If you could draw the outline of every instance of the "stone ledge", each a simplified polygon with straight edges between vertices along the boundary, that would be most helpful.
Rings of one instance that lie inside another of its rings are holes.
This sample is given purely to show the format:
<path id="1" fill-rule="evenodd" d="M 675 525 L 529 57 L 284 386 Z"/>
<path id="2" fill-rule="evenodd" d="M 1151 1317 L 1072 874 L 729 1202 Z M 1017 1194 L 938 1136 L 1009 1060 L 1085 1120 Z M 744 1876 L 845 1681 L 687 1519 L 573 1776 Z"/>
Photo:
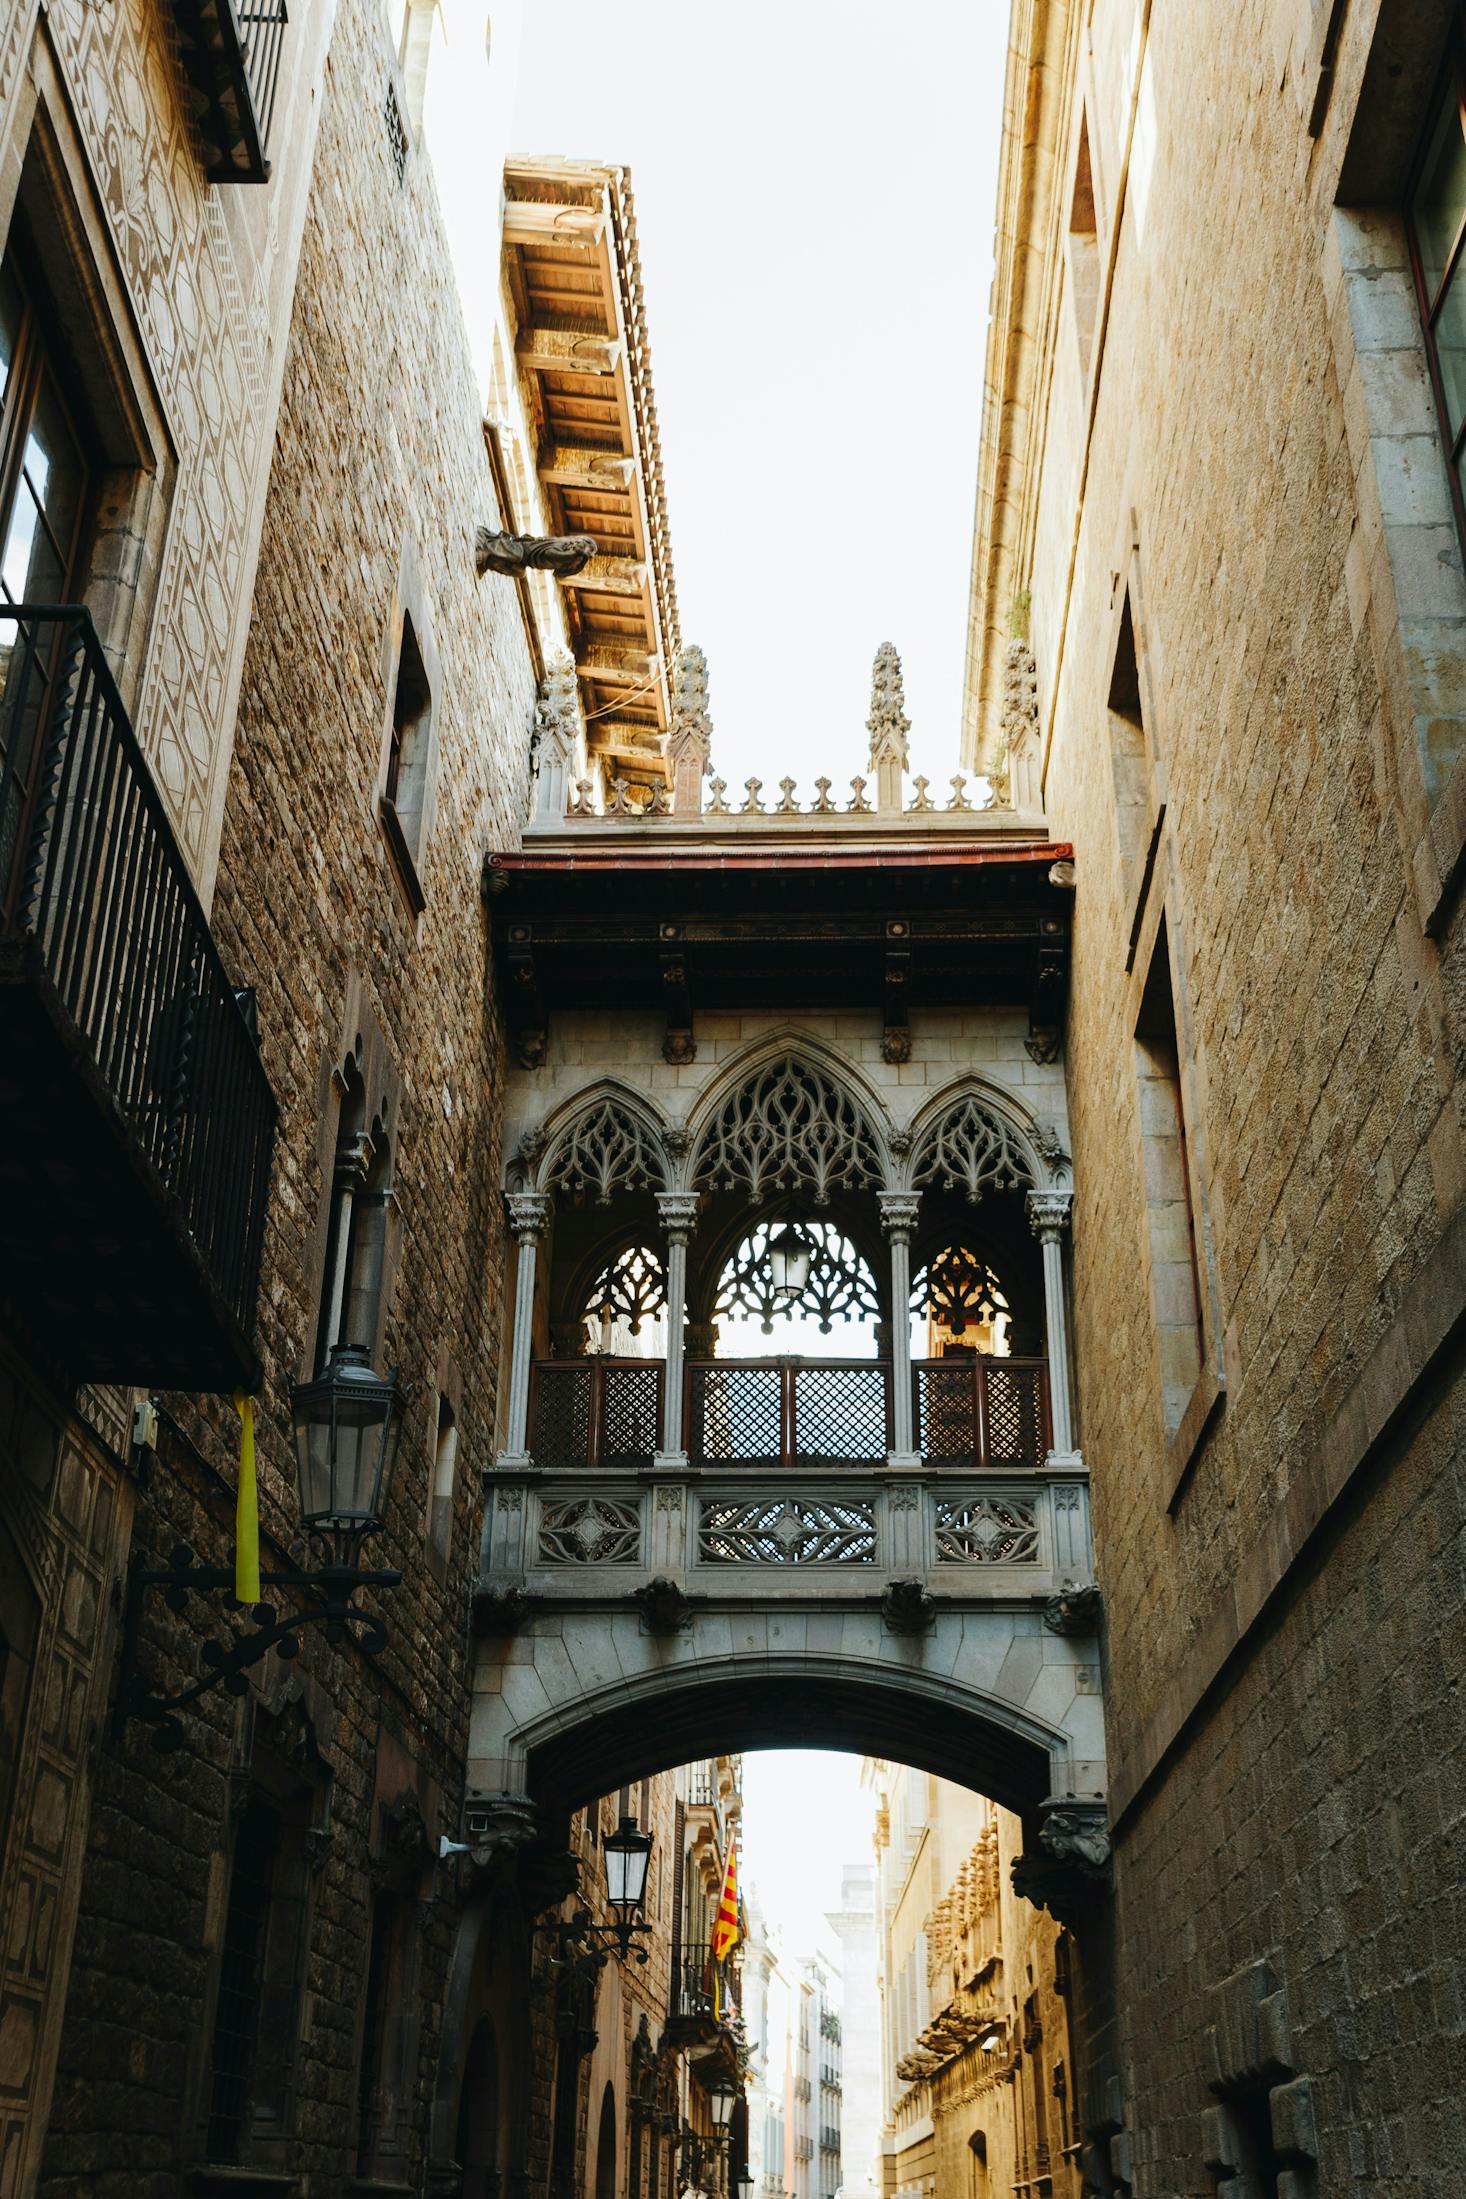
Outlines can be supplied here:
<path id="1" fill-rule="evenodd" d="M 1116 1764 L 1111 1784 L 1113 1826 L 1118 1830 L 1159 1773 L 1333 1511 L 1445 1353 L 1466 1318 L 1466 1208 L 1459 1207 L 1409 1287 L 1398 1312 L 1311 1455 L 1302 1462 L 1266 1534 L 1240 1562 L 1231 1589 L 1183 1659 L 1160 1707 L 1141 1731 L 1136 1745 Z"/>

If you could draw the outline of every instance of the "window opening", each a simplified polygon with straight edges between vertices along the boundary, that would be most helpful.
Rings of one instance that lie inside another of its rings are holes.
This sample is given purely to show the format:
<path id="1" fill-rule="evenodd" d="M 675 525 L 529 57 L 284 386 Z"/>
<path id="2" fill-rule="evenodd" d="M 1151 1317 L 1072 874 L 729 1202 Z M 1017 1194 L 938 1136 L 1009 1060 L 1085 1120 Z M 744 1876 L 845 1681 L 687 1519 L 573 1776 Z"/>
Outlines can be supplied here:
<path id="1" fill-rule="evenodd" d="M 1005 1359 L 1011 1352 L 1009 1303 L 994 1272 L 978 1255 L 957 1243 L 944 1248 L 922 1267 L 913 1281 L 911 1304 L 912 1315 L 925 1322 L 925 1353 L 932 1358 L 969 1356 L 976 1353 Z"/>
<path id="2" fill-rule="evenodd" d="M 341 1088 L 316 1355 L 316 1372 L 323 1370 L 334 1344 L 351 1344 L 375 1353 L 385 1264 L 387 1220 L 391 1195 L 391 1148 L 380 1120 L 364 1126 L 365 1096 L 359 1074 L 349 1064 Z"/>
<path id="3" fill-rule="evenodd" d="M 1164 1419 L 1169 1433 L 1179 1425 L 1201 1372 L 1201 1294 L 1179 1041 L 1166 926 L 1162 921 L 1157 936 L 1136 1027 L 1135 1050 L 1148 1228 L 1150 1237 L 1153 1303 L 1159 1351 Z"/>
<path id="4" fill-rule="evenodd" d="M 1407 226 L 1418 295 L 1458 521 L 1466 533 L 1466 511 L 1462 491 L 1462 469 L 1466 462 L 1466 275 L 1462 271 L 1462 248 L 1466 235 L 1466 76 L 1459 34 L 1452 42 L 1443 83 L 1423 138 L 1418 172 L 1407 201 Z"/>
<path id="5" fill-rule="evenodd" d="M 428 786 L 432 697 L 422 653 L 410 615 L 404 614 L 396 677 L 381 813 L 389 844 L 416 914 L 426 905 L 418 873 L 424 856 L 424 826 Z"/>
<path id="6" fill-rule="evenodd" d="M 764 1337 L 773 1334 L 777 1323 L 795 1321 L 812 1324 L 821 1336 L 830 1336 L 837 1321 L 859 1327 L 880 1318 L 881 1306 L 871 1270 L 853 1243 L 835 1223 L 798 1218 L 797 1229 L 809 1251 L 807 1271 L 793 1288 L 779 1279 L 774 1248 L 787 1220 L 782 1215 L 763 1220 L 735 1251 L 724 1268 L 714 1306 L 715 1318 L 750 1328 L 755 1322 Z"/>
<path id="7" fill-rule="evenodd" d="M 7 605 L 55 605 L 78 600 L 93 485 L 87 450 L 59 381 L 53 348 L 18 248 L 13 242 L 0 263 L 0 599 Z M 50 676 L 20 682 L 21 702 L 8 710 L 0 707 L 0 917 L 5 914 L 20 878 L 11 876 L 37 791 Z M 12 653 L 23 644 L 19 623 L 0 620 L 0 705 L 4 702 Z"/>
<path id="8" fill-rule="evenodd" d="M 1081 380 L 1087 383 L 1093 357 L 1100 275 L 1097 224 L 1086 114 L 1081 110 L 1079 140 L 1069 221 L 1068 262 Z"/>
<path id="9" fill-rule="evenodd" d="M 593 1284 L 584 1311 L 587 1351 L 597 1355 L 663 1357 L 666 1349 L 666 1277 L 659 1254 L 643 1244 L 624 1248 L 605 1264 Z"/>
<path id="10" fill-rule="evenodd" d="M 448 1396 L 439 1393 L 434 1459 L 430 1522 L 430 1541 L 445 1558 L 450 1547 L 458 1435 L 456 1416 Z"/>
<path id="11" fill-rule="evenodd" d="M 228 2163 L 242 2160 L 255 2078 L 267 1932 L 281 1826 L 278 1812 L 254 1795 L 245 1804 L 237 1835 L 225 1923 L 213 2036 L 210 2107 L 207 2148 L 209 2159 Z"/>

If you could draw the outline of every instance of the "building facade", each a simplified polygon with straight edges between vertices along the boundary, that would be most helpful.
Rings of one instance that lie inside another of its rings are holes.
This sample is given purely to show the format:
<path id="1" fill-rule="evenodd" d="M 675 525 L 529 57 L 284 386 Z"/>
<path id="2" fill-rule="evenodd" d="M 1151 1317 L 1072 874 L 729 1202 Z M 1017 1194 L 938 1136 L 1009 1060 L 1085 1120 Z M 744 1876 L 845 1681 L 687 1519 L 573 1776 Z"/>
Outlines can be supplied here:
<path id="1" fill-rule="evenodd" d="M 1455 1761 L 1454 1661 L 1436 1646 L 1461 1634 L 1462 993 L 1462 539 L 1451 313 L 1461 212 L 1458 7 L 1040 4 L 1013 13 L 970 638 L 969 756 L 1041 782 L 1048 815 L 1075 847 L 1075 971 L 1066 1050 L 1075 1175 L 1074 1274 L 1079 1427 L 1094 1477 L 1097 1575 L 1104 1589 L 1121 2053 L 1090 2104 L 1097 2141 L 1130 2133 L 1101 2189 L 1423 2193 L 1461 2175 L 1460 2131 L 1442 2111 L 1463 2051 L 1455 2013 L 1420 2044 L 1393 2004 L 1456 2006 L 1459 1951 L 1436 1924 L 1461 1898 L 1453 1783 L 1420 1767 Z"/>
<path id="2" fill-rule="evenodd" d="M 868 1760 L 864 1771 L 875 1803 L 877 1933 L 881 2012 L 882 2189 L 887 2199 L 985 2199 L 988 2194 L 1035 2190 L 1075 2199 L 1088 2187 L 1081 2173 L 1078 2091 L 1087 2043 L 1077 2038 L 1068 2003 L 1071 1949 L 1064 1928 L 1015 1892 L 1011 1879 L 1021 1831 L 1012 1816 L 967 1790 L 892 1764 Z"/>

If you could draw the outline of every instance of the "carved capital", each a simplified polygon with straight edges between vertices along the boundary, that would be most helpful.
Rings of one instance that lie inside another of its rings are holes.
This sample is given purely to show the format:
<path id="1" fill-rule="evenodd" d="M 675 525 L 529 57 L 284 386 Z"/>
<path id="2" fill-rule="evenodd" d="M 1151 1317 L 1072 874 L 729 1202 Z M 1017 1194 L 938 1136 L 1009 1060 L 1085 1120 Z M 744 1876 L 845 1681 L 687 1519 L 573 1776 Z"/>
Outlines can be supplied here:
<path id="1" fill-rule="evenodd" d="M 1031 1229 L 1042 1242 L 1058 1242 L 1069 1228 L 1072 1208 L 1072 1192 L 1056 1190 L 1032 1190 L 1027 1195 L 1025 1206 Z"/>
<path id="2" fill-rule="evenodd" d="M 553 1213 L 553 1202 L 549 1194 L 534 1192 L 516 1192 L 507 1194 L 505 1203 L 511 1232 L 519 1244 L 538 1244 L 549 1224 Z"/>
<path id="3" fill-rule="evenodd" d="M 918 1225 L 922 1195 L 918 1192 L 883 1192 L 878 1195 L 881 1224 L 886 1237 L 892 1241 L 909 1242 Z"/>
<path id="4" fill-rule="evenodd" d="M 656 1195 L 658 1214 L 664 1232 L 671 1241 L 685 1243 L 695 1228 L 698 1216 L 699 1200 L 697 1193 L 663 1192 Z"/>

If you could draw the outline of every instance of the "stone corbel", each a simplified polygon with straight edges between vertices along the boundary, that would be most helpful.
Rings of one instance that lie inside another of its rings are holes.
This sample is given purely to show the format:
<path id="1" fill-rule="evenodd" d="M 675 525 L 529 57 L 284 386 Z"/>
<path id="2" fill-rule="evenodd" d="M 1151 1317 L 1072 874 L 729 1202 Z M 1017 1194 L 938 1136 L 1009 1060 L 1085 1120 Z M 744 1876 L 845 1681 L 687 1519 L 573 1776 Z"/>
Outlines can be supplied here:
<path id="1" fill-rule="evenodd" d="M 695 1063 L 697 1050 L 693 1024 L 693 1006 L 683 925 L 668 921 L 659 927 L 659 948 L 662 1000 L 666 1021 L 661 1053 L 665 1061 L 676 1067 Z"/>
<path id="2" fill-rule="evenodd" d="M 886 921 L 884 955 L 882 1059 L 889 1064 L 900 1064 L 910 1060 L 911 1038 L 908 1022 L 908 1003 L 911 968 L 911 929 L 908 919 L 897 918 Z"/>
<path id="3" fill-rule="evenodd" d="M 1011 1869 L 1014 1891 L 1070 1926 L 1083 1916 L 1097 1900 L 1108 1896 L 1111 1886 L 1111 1845 L 1105 1803 L 1095 1797 L 1051 1796 L 1041 1804 L 1036 1847 L 1014 1858 Z"/>

